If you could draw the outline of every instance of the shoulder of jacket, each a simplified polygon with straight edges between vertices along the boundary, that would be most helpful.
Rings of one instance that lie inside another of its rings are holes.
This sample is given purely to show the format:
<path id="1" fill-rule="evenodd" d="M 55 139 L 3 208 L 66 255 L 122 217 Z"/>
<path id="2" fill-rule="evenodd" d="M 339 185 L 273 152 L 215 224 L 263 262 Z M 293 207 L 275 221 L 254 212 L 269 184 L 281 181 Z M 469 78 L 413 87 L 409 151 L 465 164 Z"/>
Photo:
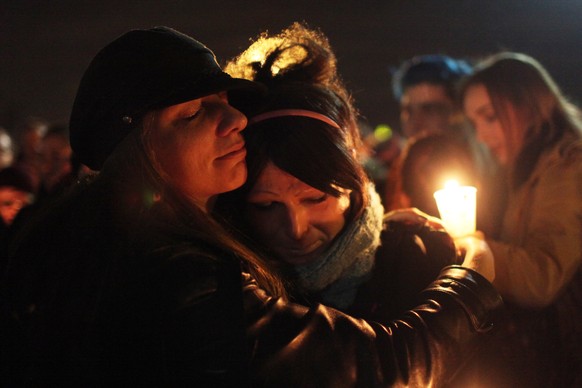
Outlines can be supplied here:
<path id="1" fill-rule="evenodd" d="M 535 168 L 539 173 L 548 174 L 553 174 L 558 171 L 562 171 L 566 168 L 572 167 L 577 168 L 582 172 L 582 139 L 577 139 L 570 135 L 567 135 L 562 139 L 540 158 L 539 165 Z"/>

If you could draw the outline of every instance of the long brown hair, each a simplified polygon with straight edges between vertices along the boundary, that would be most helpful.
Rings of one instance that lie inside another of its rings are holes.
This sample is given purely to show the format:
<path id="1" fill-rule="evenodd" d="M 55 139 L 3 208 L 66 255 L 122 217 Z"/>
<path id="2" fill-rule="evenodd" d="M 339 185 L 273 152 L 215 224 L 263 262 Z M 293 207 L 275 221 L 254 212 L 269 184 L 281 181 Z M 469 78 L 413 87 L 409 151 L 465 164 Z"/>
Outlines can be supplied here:
<path id="1" fill-rule="evenodd" d="M 191 200 L 173 185 L 168 172 L 163 169 L 157 158 L 156 146 L 151 142 L 151 133 L 156 130 L 153 124 L 157 111 L 153 111 L 145 115 L 141 122 L 137 126 L 116 149 L 114 153 L 108 160 L 101 174 L 116 175 L 122 179 L 114 179 L 124 185 L 124 190 L 137 193 L 137 211 L 146 212 L 156 200 L 163 202 L 172 210 L 175 227 L 180 229 L 180 234 L 186 236 L 190 235 L 194 239 L 202 241 L 237 256 L 242 262 L 244 267 L 253 275 L 259 286 L 275 297 L 286 297 L 286 292 L 282 282 L 269 262 L 263 259 L 238 240 L 210 215 L 201 209 Z"/>
<path id="2" fill-rule="evenodd" d="M 532 57 L 521 53 L 503 52 L 494 55 L 484 60 L 475 67 L 475 72 L 463 84 L 461 91 L 462 98 L 470 86 L 483 84 L 489 95 L 494 109 L 502 125 L 508 146 L 517 153 L 511 173 L 513 186 L 517 187 L 526 181 L 531 173 L 539 156 L 562 138 L 567 133 L 573 134 L 578 138 L 582 138 L 582 127 L 579 110 L 567 100 L 556 83 L 542 65 Z M 519 122 L 517 127 L 511 124 L 510 115 L 511 109 L 516 115 Z M 522 144 L 521 149 L 516 151 L 516 144 Z"/>

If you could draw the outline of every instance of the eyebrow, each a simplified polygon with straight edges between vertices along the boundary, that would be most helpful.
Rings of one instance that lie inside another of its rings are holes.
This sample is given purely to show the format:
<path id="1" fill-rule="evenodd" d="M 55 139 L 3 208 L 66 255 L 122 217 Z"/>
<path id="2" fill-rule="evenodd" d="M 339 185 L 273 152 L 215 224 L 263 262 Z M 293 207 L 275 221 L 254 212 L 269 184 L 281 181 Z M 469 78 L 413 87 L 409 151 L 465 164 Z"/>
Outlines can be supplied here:
<path id="1" fill-rule="evenodd" d="M 258 190 L 253 190 L 248 193 L 247 197 L 251 197 L 251 196 L 268 194 L 269 195 L 279 195 L 279 194 L 274 192 L 267 189 L 262 189 Z"/>
<path id="2" fill-rule="evenodd" d="M 326 193 L 314 188 L 307 188 L 309 189 L 305 189 L 297 191 L 293 191 L 294 196 L 295 195 L 310 195 L 314 194 L 315 195 L 326 194 Z M 249 193 L 247 197 L 250 197 L 256 195 L 269 195 L 280 196 L 281 194 L 277 192 L 270 191 L 269 189 L 260 189 L 258 190 L 254 190 L 250 192 Z"/>

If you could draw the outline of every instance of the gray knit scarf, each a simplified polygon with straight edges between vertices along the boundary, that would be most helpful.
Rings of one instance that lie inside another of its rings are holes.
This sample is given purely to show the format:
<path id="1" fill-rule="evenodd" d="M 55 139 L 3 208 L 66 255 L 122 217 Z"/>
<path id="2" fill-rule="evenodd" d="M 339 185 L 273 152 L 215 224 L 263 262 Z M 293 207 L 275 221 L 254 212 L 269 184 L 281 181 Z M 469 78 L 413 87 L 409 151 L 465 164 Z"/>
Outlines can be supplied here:
<path id="1" fill-rule="evenodd" d="M 347 226 L 321 258 L 310 264 L 294 267 L 298 277 L 298 284 L 301 291 L 311 293 L 319 293 L 322 298 L 322 302 L 335 308 L 342 309 L 349 307 L 354 301 L 359 286 L 369 278 L 374 264 L 375 253 L 380 243 L 380 235 L 383 225 L 383 217 L 384 209 L 374 186 L 370 184 L 368 188 L 370 198 L 370 202 L 362 215 Z"/>

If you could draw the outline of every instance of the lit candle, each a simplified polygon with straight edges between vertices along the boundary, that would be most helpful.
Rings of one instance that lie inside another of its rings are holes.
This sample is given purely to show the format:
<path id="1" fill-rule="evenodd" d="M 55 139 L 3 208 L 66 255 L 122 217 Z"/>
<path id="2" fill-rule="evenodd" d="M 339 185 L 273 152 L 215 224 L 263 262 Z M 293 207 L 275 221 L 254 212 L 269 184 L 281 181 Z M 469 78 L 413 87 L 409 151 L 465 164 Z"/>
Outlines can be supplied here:
<path id="1" fill-rule="evenodd" d="M 476 188 L 471 186 L 461 186 L 455 181 L 448 181 L 443 189 L 436 191 L 434 195 L 441 218 L 448 233 L 453 237 L 458 237 L 474 233 L 476 229 Z"/>

